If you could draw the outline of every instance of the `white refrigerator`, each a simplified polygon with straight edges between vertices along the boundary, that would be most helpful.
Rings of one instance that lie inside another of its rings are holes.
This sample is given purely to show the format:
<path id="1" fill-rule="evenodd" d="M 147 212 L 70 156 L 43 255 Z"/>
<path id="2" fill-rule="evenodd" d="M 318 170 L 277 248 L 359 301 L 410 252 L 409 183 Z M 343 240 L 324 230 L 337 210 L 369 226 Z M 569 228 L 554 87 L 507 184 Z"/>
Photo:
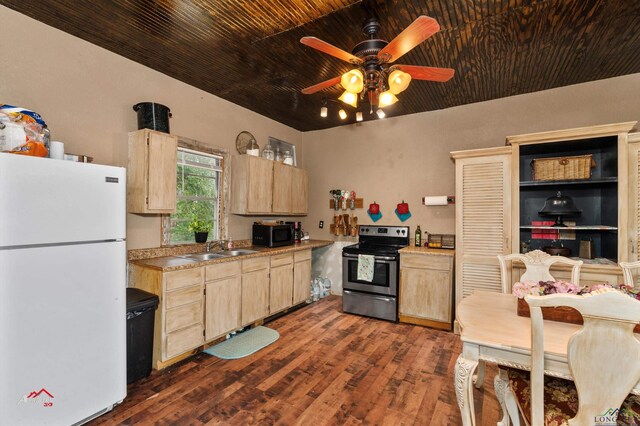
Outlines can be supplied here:
<path id="1" fill-rule="evenodd" d="M 126 249 L 125 245 L 126 175 L 123 168 L 0 153 L 0 425 L 69 425 L 82 424 L 109 410 L 126 397 Z"/>

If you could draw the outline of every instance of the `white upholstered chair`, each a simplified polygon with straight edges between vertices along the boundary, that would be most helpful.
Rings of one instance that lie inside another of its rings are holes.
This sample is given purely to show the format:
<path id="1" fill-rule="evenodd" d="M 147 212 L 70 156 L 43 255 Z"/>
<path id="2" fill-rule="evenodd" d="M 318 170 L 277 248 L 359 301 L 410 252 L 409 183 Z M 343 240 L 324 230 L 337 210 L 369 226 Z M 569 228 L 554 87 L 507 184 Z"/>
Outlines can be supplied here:
<path id="1" fill-rule="evenodd" d="M 634 262 L 620 262 L 619 264 L 623 270 L 624 284 L 631 287 L 635 287 L 635 282 L 637 281 L 638 277 L 637 273 L 633 273 L 638 269 L 640 269 L 640 261 L 636 261 Z"/>
<path id="2" fill-rule="evenodd" d="M 507 404 L 507 409 L 515 425 L 519 425 L 519 412 L 528 424 L 537 426 L 564 424 L 586 426 L 598 424 L 611 424 L 611 417 L 618 415 L 618 424 L 640 424 L 640 396 L 629 394 L 640 379 L 640 342 L 633 334 L 634 326 L 640 322 L 640 302 L 616 290 L 608 288 L 583 296 L 557 294 L 545 296 L 526 296 L 531 312 L 531 374 L 520 370 L 508 369 L 508 386 L 500 387 L 507 395 L 498 395 L 499 400 L 517 400 L 517 404 Z M 584 326 L 570 338 L 567 347 L 567 357 L 573 381 L 544 376 L 544 326 L 541 307 L 568 306 L 578 310 L 584 318 Z"/>
<path id="3" fill-rule="evenodd" d="M 580 269 L 583 261 L 579 260 L 575 260 L 560 256 L 552 256 L 540 250 L 535 250 L 525 254 L 498 255 L 498 259 L 500 264 L 502 285 L 502 293 L 511 293 L 511 288 L 514 282 L 510 282 L 508 273 L 507 262 L 518 260 L 522 261 L 526 268 L 525 272 L 519 279 L 520 282 L 525 281 L 553 281 L 557 280 L 550 274 L 550 267 L 555 264 L 564 264 L 572 267 L 571 282 L 579 285 L 580 275 Z"/>

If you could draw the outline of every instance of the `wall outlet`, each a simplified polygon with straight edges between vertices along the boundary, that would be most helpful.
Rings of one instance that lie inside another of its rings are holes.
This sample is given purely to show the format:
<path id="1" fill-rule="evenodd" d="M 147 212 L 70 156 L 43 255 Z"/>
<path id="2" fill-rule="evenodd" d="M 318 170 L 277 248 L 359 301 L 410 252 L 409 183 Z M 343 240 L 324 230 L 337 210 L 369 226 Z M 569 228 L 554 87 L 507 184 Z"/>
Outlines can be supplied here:
<path id="1" fill-rule="evenodd" d="M 324 225 L 324 221 L 320 220 L 322 221 L 319 221 L 319 228 L 322 229 L 323 229 Z"/>

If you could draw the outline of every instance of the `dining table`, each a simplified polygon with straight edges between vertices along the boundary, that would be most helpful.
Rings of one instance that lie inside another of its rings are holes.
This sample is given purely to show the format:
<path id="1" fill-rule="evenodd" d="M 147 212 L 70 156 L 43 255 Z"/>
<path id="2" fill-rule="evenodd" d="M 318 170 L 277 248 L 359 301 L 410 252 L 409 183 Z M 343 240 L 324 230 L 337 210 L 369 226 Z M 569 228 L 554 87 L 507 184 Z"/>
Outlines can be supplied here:
<path id="1" fill-rule="evenodd" d="M 517 298 L 510 294 L 478 291 L 460 301 L 456 309 L 456 318 L 462 344 L 462 351 L 457 360 L 454 370 L 454 387 L 464 426 L 475 425 L 474 402 L 474 376 L 480 362 L 491 363 L 501 366 L 530 371 L 531 359 L 531 318 L 517 315 Z M 567 359 L 567 345 L 571 336 L 582 328 L 581 325 L 555 321 L 544 320 L 544 353 L 545 375 L 572 380 Z M 494 385 L 504 416 L 499 424 L 509 424 L 502 397 L 508 381 L 500 374 L 495 377 Z M 631 392 L 640 395 L 640 381 Z"/>

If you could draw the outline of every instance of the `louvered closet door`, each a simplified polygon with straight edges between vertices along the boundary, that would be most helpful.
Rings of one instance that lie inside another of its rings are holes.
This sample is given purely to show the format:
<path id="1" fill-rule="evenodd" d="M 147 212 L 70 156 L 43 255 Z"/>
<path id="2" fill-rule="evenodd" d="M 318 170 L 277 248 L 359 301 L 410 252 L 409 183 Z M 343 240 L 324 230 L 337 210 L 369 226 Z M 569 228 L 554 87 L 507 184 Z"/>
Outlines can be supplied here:
<path id="1" fill-rule="evenodd" d="M 511 155 L 493 155 L 485 157 L 462 158 L 456 161 L 456 232 L 457 236 L 456 257 L 456 304 L 477 290 L 501 292 L 501 283 L 499 266 L 497 255 L 510 253 L 511 205 Z"/>
<path id="2" fill-rule="evenodd" d="M 640 260 L 640 168 L 640 134 L 630 134 L 628 139 L 629 145 L 629 228 L 630 248 L 629 261 L 633 261 Z"/>

